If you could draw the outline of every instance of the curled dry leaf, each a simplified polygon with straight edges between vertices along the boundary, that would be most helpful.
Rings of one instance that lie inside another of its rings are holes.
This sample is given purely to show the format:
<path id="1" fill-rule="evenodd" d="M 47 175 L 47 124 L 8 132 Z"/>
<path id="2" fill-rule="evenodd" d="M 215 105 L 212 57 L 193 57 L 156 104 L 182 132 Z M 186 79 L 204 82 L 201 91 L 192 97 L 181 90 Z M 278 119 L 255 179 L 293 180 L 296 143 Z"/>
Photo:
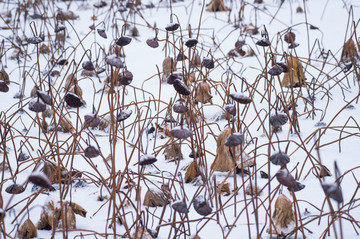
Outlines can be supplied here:
<path id="1" fill-rule="evenodd" d="M 200 102 L 204 104 L 208 103 L 212 103 L 211 87 L 210 86 L 206 81 L 207 80 L 202 80 L 198 85 L 196 89 L 196 93 L 195 102 Z"/>
<path id="2" fill-rule="evenodd" d="M 167 146 L 166 147 L 164 151 L 164 155 L 166 160 L 175 161 L 184 159 L 183 158 L 183 156 L 181 152 L 181 147 L 179 143 L 173 143 Z"/>
<path id="3" fill-rule="evenodd" d="M 287 60 L 287 67 L 288 65 L 289 72 L 285 73 L 282 81 L 281 84 L 282 87 L 300 87 L 305 86 L 305 77 L 304 73 L 303 68 L 298 58 L 297 58 L 293 56 L 289 56 Z"/>
<path id="4" fill-rule="evenodd" d="M 292 208 L 292 203 L 284 194 L 280 194 L 275 203 L 275 209 L 272 218 L 275 222 L 275 229 L 273 226 L 271 232 L 269 228 L 268 230 L 267 228 L 267 233 L 276 234 L 279 236 L 284 236 L 290 234 L 294 230 L 296 225 L 295 222 L 295 216 L 294 212 Z"/>
<path id="5" fill-rule="evenodd" d="M 71 208 L 73 209 L 74 213 L 79 215 L 83 217 L 86 217 L 87 211 L 82 207 L 80 205 L 73 202 L 71 202 L 70 205 Z"/>
<path id="6" fill-rule="evenodd" d="M 211 0 L 211 2 L 209 4 L 207 9 L 206 10 L 210 12 L 225 11 L 229 11 L 230 9 L 224 5 L 224 1 L 222 0 Z"/>
<path id="7" fill-rule="evenodd" d="M 33 238 L 37 237 L 37 229 L 33 223 L 30 219 L 26 219 L 22 225 L 21 226 L 18 232 L 18 237 L 22 239 L 26 239 Z"/>
<path id="8" fill-rule="evenodd" d="M 245 193 L 248 195 L 255 196 L 259 196 L 261 193 L 261 191 L 259 187 L 255 187 L 255 185 L 249 183 L 246 188 Z"/>
<path id="9" fill-rule="evenodd" d="M 188 167 L 186 172 L 185 175 L 185 183 L 189 183 L 191 182 L 200 175 L 200 173 L 196 162 L 194 160 Z"/>
<path id="10" fill-rule="evenodd" d="M 7 84 L 10 84 L 10 80 L 9 76 L 3 67 L 0 72 L 0 82 L 3 82 Z"/>
<path id="11" fill-rule="evenodd" d="M 158 191 L 152 190 L 154 189 L 149 189 L 146 193 L 145 195 L 143 205 L 151 207 L 164 206 L 170 203 L 164 192 L 159 190 Z"/>
<path id="12" fill-rule="evenodd" d="M 163 72 L 166 77 L 168 77 L 172 72 L 176 71 L 176 64 L 177 64 L 176 60 L 175 60 L 171 57 L 166 57 L 163 62 L 162 64 L 163 68 Z"/>

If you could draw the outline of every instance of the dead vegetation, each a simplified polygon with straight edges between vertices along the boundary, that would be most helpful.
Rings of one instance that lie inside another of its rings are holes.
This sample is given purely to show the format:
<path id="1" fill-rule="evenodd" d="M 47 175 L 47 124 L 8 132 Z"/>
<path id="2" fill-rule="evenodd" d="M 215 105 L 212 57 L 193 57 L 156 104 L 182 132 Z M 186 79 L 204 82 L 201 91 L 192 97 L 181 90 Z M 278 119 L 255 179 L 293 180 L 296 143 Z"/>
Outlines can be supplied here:
<path id="1" fill-rule="evenodd" d="M 335 156 L 346 162 L 341 153 L 348 153 L 350 142 L 357 143 L 360 129 L 357 114 L 359 75 L 359 22 L 352 18 L 353 10 L 344 3 L 343 11 L 348 11 L 348 26 L 345 43 L 336 49 L 325 49 L 327 39 L 324 31 L 307 20 L 309 2 L 303 2 L 304 6 L 286 6 L 289 2 L 243 1 L 214 0 L 197 3 L 189 1 L 161 1 L 146 4 L 141 1 L 92 1 L 86 2 L 37 0 L 15 3 L 1 2 L 0 31 L 4 37 L 0 44 L 0 92 L 3 102 L 0 114 L 0 168 L 3 180 L 0 186 L 0 235 L 5 238 L 72 238 L 92 236 L 99 238 L 178 238 L 235 237 L 244 232 L 243 238 L 264 238 L 267 231 L 270 236 L 303 238 L 312 237 L 310 229 L 316 228 L 316 236 L 344 238 L 343 224 L 350 225 L 356 235 L 359 231 L 358 168 L 357 161 L 333 169 L 329 166 Z M 304 17 L 304 22 L 288 25 L 277 15 L 283 7 Z M 190 24 L 183 26 L 184 14 L 194 14 L 189 6 L 201 16 L 195 24 L 192 15 L 186 15 Z M 171 18 L 168 23 L 152 21 L 165 13 Z M 40 208 L 39 221 L 33 224 L 34 211 Z M 310 191 L 319 189 L 325 192 L 314 198 Z M 82 218 L 80 228 L 76 223 L 79 214 Z M 296 193 L 305 188 L 310 195 Z M 341 187 L 346 188 L 347 195 L 342 195 Z M 213 226 L 219 234 L 209 235 L 213 230 Z M 88 19 L 83 19 L 84 13 L 90 13 Z M 213 27 L 206 22 L 218 22 Z M 325 181 L 335 177 L 331 184 Z M 314 32 L 323 34 L 321 39 Z"/>

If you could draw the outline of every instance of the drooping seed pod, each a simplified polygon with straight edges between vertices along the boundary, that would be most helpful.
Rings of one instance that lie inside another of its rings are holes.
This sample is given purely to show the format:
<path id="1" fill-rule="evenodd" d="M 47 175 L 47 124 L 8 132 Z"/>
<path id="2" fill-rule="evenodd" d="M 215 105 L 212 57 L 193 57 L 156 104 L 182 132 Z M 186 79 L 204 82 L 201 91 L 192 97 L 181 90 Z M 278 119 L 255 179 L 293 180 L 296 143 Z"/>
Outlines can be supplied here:
<path id="1" fill-rule="evenodd" d="M 277 152 L 279 153 L 276 153 L 270 156 L 269 160 L 275 165 L 285 165 L 289 163 L 290 162 L 290 158 L 286 153 L 282 152 Z"/>
<path id="2" fill-rule="evenodd" d="M 133 75 L 130 71 L 126 70 L 118 74 L 117 79 L 118 82 L 122 85 L 127 85 L 131 84 L 131 83 L 133 79 Z"/>
<path id="3" fill-rule="evenodd" d="M 95 69 L 95 68 L 92 62 L 90 61 L 84 61 L 82 64 L 83 69 L 90 71 L 94 71 Z"/>
<path id="4" fill-rule="evenodd" d="M 295 192 L 300 191 L 305 188 L 305 185 L 300 183 L 301 182 L 296 182 L 296 184 L 292 187 L 288 187 L 286 188 L 290 191 L 294 191 Z"/>
<path id="5" fill-rule="evenodd" d="M 277 64 L 276 64 L 267 72 L 272 76 L 277 76 L 281 74 L 282 72 L 283 74 L 283 68 Z"/>
<path id="6" fill-rule="evenodd" d="M 5 93 L 9 91 L 9 87 L 7 85 L 4 81 L 0 81 L 0 92 L 1 92 Z"/>
<path id="7" fill-rule="evenodd" d="M 12 184 L 5 189 L 6 192 L 10 194 L 19 194 L 25 191 L 25 188 L 22 186 L 18 184 L 14 183 L 15 184 Z"/>
<path id="8" fill-rule="evenodd" d="M 183 81 L 178 79 L 175 79 L 173 85 L 174 88 L 179 94 L 184 95 L 190 95 L 191 92 L 190 91 Z"/>
<path id="9" fill-rule="evenodd" d="M 183 77 L 182 72 L 172 72 L 167 78 L 167 83 L 170 84 L 174 84 L 174 80 L 177 79 L 181 80 Z"/>
<path id="10" fill-rule="evenodd" d="M 321 185 L 324 191 L 327 196 L 333 199 L 338 203 L 342 203 L 343 201 L 343 197 L 342 192 L 338 184 L 336 183 L 325 183 L 325 182 L 321 184 Z"/>
<path id="11" fill-rule="evenodd" d="M 270 178 L 269 177 L 268 174 L 263 171 L 260 171 L 260 174 L 261 178 L 266 179 Z"/>
<path id="12" fill-rule="evenodd" d="M 212 210 L 212 208 L 210 206 L 208 201 L 206 200 L 205 200 L 204 196 L 200 195 L 194 199 L 193 205 L 196 212 L 203 216 L 207 216 L 207 215 L 211 214 Z"/>
<path id="13" fill-rule="evenodd" d="M 31 44 L 35 44 L 36 45 L 44 41 L 43 40 L 41 37 L 37 36 L 33 36 L 33 37 L 26 38 L 26 41 Z"/>
<path id="14" fill-rule="evenodd" d="M 293 44 L 295 41 L 295 37 L 296 37 L 294 33 L 291 31 L 287 32 L 284 36 L 284 41 L 290 44 Z"/>
<path id="15" fill-rule="evenodd" d="M 213 59 L 208 57 L 204 57 L 202 63 L 205 68 L 209 69 L 213 69 L 214 67 L 214 63 Z"/>
<path id="16" fill-rule="evenodd" d="M 237 40 L 235 43 L 235 48 L 241 49 L 246 43 L 245 44 L 245 40 Z"/>
<path id="17" fill-rule="evenodd" d="M 106 6 L 107 6 L 107 2 L 102 0 L 99 2 L 94 4 L 93 6 L 96 8 L 102 8 Z"/>
<path id="18" fill-rule="evenodd" d="M 107 35 L 105 31 L 106 30 L 102 28 L 98 28 L 97 31 L 97 32 L 102 38 L 107 39 Z"/>
<path id="19" fill-rule="evenodd" d="M 26 154 L 21 151 L 20 152 L 17 159 L 18 162 L 22 162 L 27 160 L 31 157 L 30 156 Z"/>
<path id="20" fill-rule="evenodd" d="M 174 203 L 171 205 L 173 209 L 177 212 L 182 213 L 187 213 L 189 212 L 187 208 L 187 204 L 182 200 L 180 201 L 178 201 Z"/>
<path id="21" fill-rule="evenodd" d="M 146 44 L 152 48 L 156 48 L 159 47 L 159 43 L 157 39 L 158 38 L 150 38 L 146 40 Z"/>
<path id="22" fill-rule="evenodd" d="M 256 46 L 257 45 L 264 47 L 270 46 L 271 43 L 270 42 L 267 38 L 264 38 L 259 40 L 256 42 Z"/>
<path id="23" fill-rule="evenodd" d="M 9 76 L 3 67 L 0 72 L 0 82 L 3 82 L 7 84 L 10 84 L 10 80 Z"/>
<path id="24" fill-rule="evenodd" d="M 157 160 L 157 158 L 151 155 L 145 154 L 146 155 L 142 155 L 140 158 L 139 163 L 140 166 L 150 165 L 156 162 Z"/>
<path id="25" fill-rule="evenodd" d="M 68 60 L 63 58 L 64 59 L 60 59 L 57 63 L 59 65 L 64 66 L 62 65 L 67 65 L 68 64 Z"/>
<path id="26" fill-rule="evenodd" d="M 124 36 L 123 36 L 119 38 L 116 43 L 118 46 L 122 47 L 127 45 L 130 44 L 131 40 L 132 42 L 132 38 Z"/>
<path id="27" fill-rule="evenodd" d="M 39 98 L 46 104 L 48 105 L 52 105 L 51 97 L 45 92 L 43 91 L 37 90 L 36 93 Z"/>
<path id="28" fill-rule="evenodd" d="M 66 28 L 66 26 L 62 25 L 57 25 L 54 30 L 55 33 L 57 33 L 61 31 L 64 31 Z"/>
<path id="29" fill-rule="evenodd" d="M 198 40 L 193 38 L 189 39 L 185 42 L 185 44 L 186 46 L 190 48 L 196 46 L 196 45 L 198 42 Z"/>
<path id="30" fill-rule="evenodd" d="M 28 177 L 28 181 L 29 181 L 37 186 L 43 187 L 44 188 L 51 189 L 52 187 L 51 181 L 49 179 L 43 172 L 34 172 Z"/>
<path id="31" fill-rule="evenodd" d="M 283 125 L 287 123 L 288 119 L 287 115 L 283 113 L 278 113 L 276 114 L 271 116 L 270 119 L 270 123 L 273 127 L 278 128 L 276 127 L 281 127 Z"/>
<path id="32" fill-rule="evenodd" d="M 39 98 L 34 98 L 30 100 L 29 105 L 29 110 L 33 111 L 34 112 L 44 112 L 46 109 L 46 104 Z"/>
<path id="33" fill-rule="evenodd" d="M 178 61 L 183 61 L 187 59 L 187 57 L 183 52 L 179 52 L 176 59 Z"/>
<path id="34" fill-rule="evenodd" d="M 231 93 L 230 96 L 232 99 L 241 104 L 248 104 L 252 102 L 252 99 L 249 97 L 239 93 L 235 92 L 236 93 Z"/>
<path id="35" fill-rule="evenodd" d="M 187 128 L 178 126 L 179 127 L 174 127 L 170 132 L 170 133 L 174 138 L 181 139 L 185 139 L 192 136 L 193 134 L 193 132 Z"/>
<path id="36" fill-rule="evenodd" d="M 289 72 L 289 68 L 288 65 L 283 62 L 277 62 L 276 64 L 282 68 L 282 72 L 286 73 Z"/>
<path id="37" fill-rule="evenodd" d="M 171 32 L 176 30 L 181 26 L 177 23 L 172 23 L 168 24 L 165 28 L 166 30 Z"/>
<path id="38" fill-rule="evenodd" d="M 123 68 L 125 67 L 120 57 L 119 57 L 115 54 L 110 55 L 105 57 L 105 62 L 108 64 L 117 68 Z"/>
<path id="39" fill-rule="evenodd" d="M 117 116 L 117 121 L 120 122 L 125 120 L 131 116 L 132 112 L 132 110 L 130 109 L 122 109 L 118 115 Z"/>
<path id="40" fill-rule="evenodd" d="M 65 102 L 71 107 L 78 108 L 84 105 L 82 100 L 75 94 L 71 93 L 67 93 L 64 98 Z"/>
<path id="41" fill-rule="evenodd" d="M 84 116 L 86 125 L 89 127 L 94 128 L 98 126 L 99 126 L 100 122 L 100 118 L 95 114 L 88 114 Z"/>
<path id="42" fill-rule="evenodd" d="M 227 113 L 231 114 L 231 115 L 235 116 L 237 111 L 236 112 L 236 108 L 235 105 L 231 104 L 228 104 L 224 106 L 225 109 Z"/>
<path id="43" fill-rule="evenodd" d="M 174 112 L 179 113 L 184 113 L 188 111 L 190 109 L 188 109 L 186 101 L 183 99 L 179 99 L 173 104 L 173 108 Z"/>
<path id="44" fill-rule="evenodd" d="M 89 146 L 85 148 L 84 153 L 85 156 L 89 158 L 94 158 L 100 155 L 100 153 L 99 149 L 96 148 L 96 147 L 89 145 Z"/>
<path id="45" fill-rule="evenodd" d="M 290 191 L 293 190 L 294 192 L 302 190 L 306 186 L 296 181 L 295 179 L 290 173 L 286 167 L 282 167 L 275 175 L 277 179 L 280 184 L 286 186 Z"/>
<path id="46" fill-rule="evenodd" d="M 226 139 L 225 144 L 225 146 L 230 147 L 234 147 L 240 145 L 244 142 L 244 135 L 239 132 L 237 133 L 232 134 Z"/>

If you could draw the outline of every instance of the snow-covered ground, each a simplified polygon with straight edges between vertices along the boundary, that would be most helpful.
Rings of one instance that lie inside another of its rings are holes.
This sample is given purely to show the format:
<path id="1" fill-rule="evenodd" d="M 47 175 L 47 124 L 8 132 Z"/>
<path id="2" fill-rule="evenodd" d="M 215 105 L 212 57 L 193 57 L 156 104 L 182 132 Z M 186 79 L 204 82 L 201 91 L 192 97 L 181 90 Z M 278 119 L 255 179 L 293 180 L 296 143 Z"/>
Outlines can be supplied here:
<path id="1" fill-rule="evenodd" d="M 341 57 L 344 43 L 351 38 L 354 42 L 359 56 L 359 31 L 360 3 L 355 0 L 263 1 L 223 1 L 228 11 L 207 12 L 209 0 L 159 1 L 118 1 L 91 1 L 31 1 L 24 2 L 0 1 L 0 17 L 1 62 L 11 81 L 8 92 L 0 92 L 0 121 L 2 176 L 0 204 L 5 216 L 1 223 L 1 236 L 16 237 L 19 228 L 28 217 L 37 226 L 42 215 L 48 212 L 49 202 L 66 210 L 76 204 L 87 211 L 86 217 L 76 214 L 76 228 L 58 226 L 55 233 L 51 230 L 37 230 L 38 238 L 62 237 L 77 238 L 125 237 L 134 237 L 135 230 L 143 227 L 158 232 L 158 238 L 188 237 L 197 235 L 203 238 L 270 238 L 268 227 L 274 231 L 275 222 L 270 226 L 275 207 L 275 201 L 281 193 L 291 200 L 294 217 L 287 229 L 293 238 L 356 238 L 360 232 L 359 183 L 360 110 L 359 105 L 359 58 L 355 58 L 352 67 L 346 72 Z M 244 136 L 243 153 L 256 162 L 255 166 L 247 168 L 249 174 L 226 172 L 213 171 L 210 166 L 216 158 L 219 134 L 229 125 Z M 276 61 L 286 63 L 289 55 L 300 59 L 306 80 L 302 88 L 289 88 L 279 85 L 285 75 L 271 76 L 268 72 Z M 301 191 L 291 192 L 274 177 L 280 168 L 269 161 L 270 156 L 280 150 L 290 156 L 290 162 L 286 166 L 296 180 L 306 186 Z M 163 80 L 163 62 L 166 57 L 177 57 L 180 50 L 189 59 L 177 62 L 175 71 L 181 72 L 191 95 L 179 95 L 174 86 Z M 49 161 L 57 168 L 55 177 L 68 176 L 63 184 L 53 183 L 54 190 L 41 189 L 28 182 L 29 174 L 49 168 Z M 134 77 L 129 86 L 113 86 L 106 78 L 124 72 L 125 68 L 120 69 L 110 66 L 104 57 L 119 53 L 121 60 Z M 42 113 L 35 113 L 30 109 L 31 93 L 35 85 L 51 97 L 50 117 L 43 118 Z M 85 105 L 79 108 L 70 108 L 65 101 L 67 93 L 66 80 L 71 73 L 76 75 Z M 169 184 L 168 206 L 148 207 L 143 204 L 148 189 L 161 193 L 164 184 Z M 250 97 L 251 104 L 234 103 L 237 108 L 234 124 L 223 118 L 224 105 L 233 103 L 230 93 Z M 195 160 L 188 156 L 194 147 L 203 152 L 196 160 L 201 174 L 194 182 L 185 183 L 186 167 Z M 342 192 L 343 204 L 327 198 L 321 184 L 335 182 L 337 177 Z M 201 94 L 195 89 L 204 78 L 211 87 L 211 103 L 195 103 L 196 96 Z M 284 113 L 290 118 L 275 136 L 268 116 Z M 95 115 L 111 124 L 103 129 L 84 126 L 85 115 Z M 167 160 L 165 154 L 166 148 L 180 142 L 183 160 Z M 170 107 L 180 98 L 185 99 L 190 112 L 196 116 L 176 114 Z M 181 140 L 171 137 L 169 131 L 182 123 L 184 128 L 191 130 L 192 136 Z M 204 217 L 193 208 L 198 195 L 211 206 L 211 212 Z M 214 69 L 208 69 L 202 65 L 191 67 L 195 55 L 214 61 Z M 81 75 L 84 61 L 91 61 L 99 73 L 88 76 Z M 183 199 L 188 207 L 188 213 L 178 213 L 171 205 Z M 320 163 L 327 167 L 333 175 L 320 179 L 316 176 Z M 63 132 L 55 128 L 65 117 L 72 125 L 70 132 Z M 25 190 L 19 194 L 10 194 L 5 190 L 15 183 L 24 186 Z M 298 46 L 293 49 L 283 38 L 290 32 L 294 32 Z M 244 194 L 250 182 L 261 190 L 260 195 L 254 196 Z M 230 188 L 229 195 L 217 195 L 221 192 L 215 188 L 227 182 Z M 92 158 L 85 155 L 90 145 L 100 151 L 100 155 Z M 133 40 L 121 48 L 115 45 L 118 39 L 127 36 Z M 116 123 L 116 116 L 121 112 L 132 113 L 129 118 Z M 177 123 L 165 123 L 164 119 L 169 109 Z M 155 37 L 160 46 L 152 49 L 146 41 Z M 235 43 L 242 40 L 246 43 L 241 48 L 244 54 L 235 51 Z M 272 43 L 267 48 L 255 43 L 266 38 Z M 199 42 L 191 49 L 184 44 L 191 38 Z M 181 27 L 172 32 L 164 29 L 177 22 Z M 140 166 L 144 160 L 158 159 L 153 165 Z M 44 34 L 40 44 L 31 44 L 31 40 Z M 62 20 L 70 11 L 75 15 L 74 19 Z M 195 73 L 195 83 L 187 80 L 191 72 Z M 19 161 L 20 152 L 30 157 L 24 161 Z M 42 54 L 42 44 L 50 48 L 48 53 Z M 67 28 L 56 33 L 55 28 L 61 25 Z M 67 59 L 68 65 L 56 64 L 62 59 Z M 268 179 L 261 177 L 260 171 L 270 174 Z M 106 39 L 99 35 L 98 30 L 106 33 Z M 42 128 L 43 120 L 48 124 L 47 129 Z M 252 25 L 259 32 L 253 35 Z M 20 91 L 23 97 L 15 97 Z M 338 173 L 334 167 L 334 161 L 338 167 Z"/>

